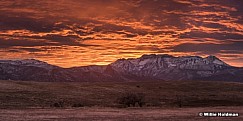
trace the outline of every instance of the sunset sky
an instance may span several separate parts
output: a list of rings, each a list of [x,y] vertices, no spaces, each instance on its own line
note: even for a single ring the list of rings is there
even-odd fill
[[[108,64],[120,58],[137,58],[144,54],[170,54],[175,56],[196,55],[203,56],[214,55],[231,65],[243,67],[243,0],[0,0],[0,59],[26,59],[33,58],[63,67],[67,67],[91,65],[101,65]]]

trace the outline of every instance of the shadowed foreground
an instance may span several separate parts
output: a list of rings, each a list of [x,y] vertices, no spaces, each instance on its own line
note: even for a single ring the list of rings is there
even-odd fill
[[[160,121],[176,120],[180,121],[211,120],[215,121],[230,120],[242,121],[243,107],[243,83],[223,82],[195,81],[181,81],[135,82],[114,82],[76,83],[42,82],[0,81],[0,121],[12,121],[16,120],[21,121],[37,120],[41,121],[43,120],[48,121],[52,120],[61,121],[80,121],[84,120],[93,121],[111,120],[120,121],[128,120],[137,121],[151,121],[155,120]],[[117,100],[126,93],[140,93],[144,94],[144,103],[142,107],[129,107],[118,103]],[[240,117],[202,117],[198,116],[198,112],[232,112],[239,113]]]
[[[149,121],[165,121],[172,120],[193,121],[198,120],[202,121],[215,120],[221,121],[228,120],[241,121],[243,120],[243,116],[235,117],[202,117],[198,116],[198,112],[235,112],[243,114],[243,107],[208,107],[206,108],[174,108],[170,109],[148,108],[129,108],[125,109],[109,108],[88,108],[66,109],[30,109],[18,110],[4,109],[0,110],[0,120],[4,121],[25,120],[23,121],[32,120],[41,120],[50,121],[54,120],[63,121],[87,120],[90,121],[92,120],[99,121],[113,120],[118,121]]]
[[[29,82],[7,81],[0,81],[0,109],[7,109],[30,108],[40,108],[61,107],[65,108],[78,107],[116,107],[114,108],[124,107],[124,105],[119,104],[117,100],[125,94],[128,93],[142,93],[144,97],[143,103],[144,101],[143,107],[162,107],[166,108],[191,107],[204,107],[233,106],[243,106],[243,83],[221,82],[191,81],[172,81],[150,82],[113,82],[81,83],[69,83],[47,82],[43,83],[39,82]]]

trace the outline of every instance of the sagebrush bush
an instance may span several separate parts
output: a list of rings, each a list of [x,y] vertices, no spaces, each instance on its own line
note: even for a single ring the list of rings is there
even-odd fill
[[[58,101],[60,102],[56,102],[51,105],[51,107],[64,107],[64,102],[62,101]]]
[[[80,103],[75,103],[77,104],[73,104],[72,107],[84,107],[84,105]]]
[[[120,97],[118,99],[118,103],[128,107],[132,106],[135,107],[137,103],[139,107],[140,106],[141,107],[146,103],[144,102],[145,98],[145,94],[141,93],[128,93],[124,94]]]

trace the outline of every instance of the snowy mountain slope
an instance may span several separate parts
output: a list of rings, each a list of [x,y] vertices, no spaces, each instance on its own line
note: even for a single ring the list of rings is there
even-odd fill
[[[150,55],[144,55],[140,58],[124,59],[120,59],[106,66],[90,66],[67,68],[63,68],[56,66],[54,66],[44,62],[32,59],[24,60],[0,60],[0,80],[14,80],[37,81],[99,81],[136,81],[165,80],[169,81],[176,80],[201,80],[224,81],[234,81],[243,82],[243,69],[241,68],[233,67],[227,64],[218,58],[214,56],[209,56],[204,58],[197,56],[186,56],[176,57],[169,55],[157,55],[154,54]]]

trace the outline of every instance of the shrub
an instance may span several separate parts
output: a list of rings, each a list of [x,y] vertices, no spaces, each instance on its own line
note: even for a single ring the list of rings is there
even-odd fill
[[[141,107],[146,103],[144,102],[145,96],[143,93],[127,93],[123,95],[119,98],[118,99],[118,103],[128,107],[132,106],[135,107],[137,103],[139,107],[140,106]]]
[[[176,103],[179,108],[183,107],[182,106],[182,97],[177,95],[176,96]]]
[[[51,105],[51,107],[64,107],[64,102],[62,101],[58,101],[60,102],[56,102]]]
[[[80,103],[76,103],[78,104],[73,104],[72,107],[84,107],[84,105]]]

